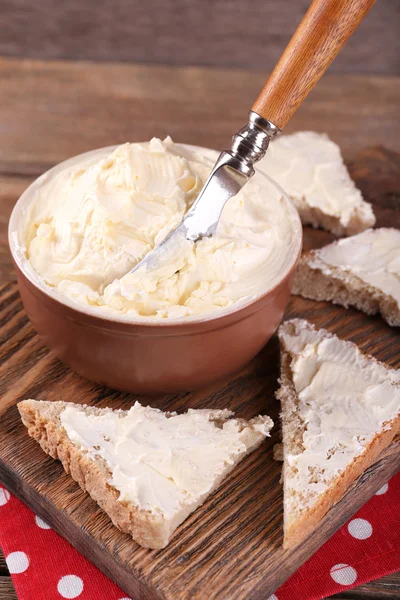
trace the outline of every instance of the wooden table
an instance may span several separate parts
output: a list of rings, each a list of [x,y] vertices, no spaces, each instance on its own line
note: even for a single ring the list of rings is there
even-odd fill
[[[188,68],[79,62],[47,62],[0,58],[0,129],[1,133],[0,158],[0,283],[14,278],[6,237],[8,219],[12,208],[19,195],[35,177],[54,164],[68,157],[93,148],[128,141],[142,141],[156,135],[162,137],[169,134],[177,141],[221,148],[228,145],[231,134],[244,124],[248,109],[266,77],[263,73],[211,68]],[[322,80],[288,127],[288,131],[310,129],[327,132],[342,148],[346,159],[351,159],[363,147],[380,144],[400,151],[400,77],[360,75],[327,75]],[[400,592],[400,575],[393,575],[334,597],[339,598],[397,598]],[[16,596],[2,556],[0,556],[0,600],[15,600]],[[228,97],[231,110],[225,114]]]

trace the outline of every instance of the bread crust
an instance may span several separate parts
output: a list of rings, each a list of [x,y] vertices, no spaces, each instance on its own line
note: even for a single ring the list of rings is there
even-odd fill
[[[68,404],[63,402],[53,402],[48,410],[40,410],[31,399],[18,403],[18,408],[24,425],[28,428],[28,432],[40,445],[43,450],[53,458],[60,460],[65,470],[95,501],[108,515],[115,526],[123,532],[129,534],[142,546],[156,549],[164,547],[168,541],[169,532],[165,522],[162,518],[157,519],[152,513],[140,510],[133,506],[119,501],[119,492],[106,483],[112,475],[105,464],[98,460],[94,461],[70,441],[59,420],[60,413]],[[93,409],[98,414],[102,413],[102,409]]]
[[[303,225],[310,225],[328,230],[340,236],[347,236],[362,232],[375,224],[376,220],[372,204],[364,200],[361,191],[357,187],[344,163],[340,147],[325,134],[308,131],[303,131],[280,137],[274,142],[268,154],[259,164],[259,169],[275,179],[289,195],[297,208]],[[305,172],[305,180],[297,181],[296,174],[298,167]],[[329,201],[325,201],[328,193]]]
[[[291,548],[297,545],[312,533],[315,527],[333,505],[337,503],[344,495],[351,485],[368,467],[374,463],[382,451],[389,446],[393,439],[400,431],[400,416],[383,424],[380,432],[375,435],[362,454],[356,457],[346,470],[333,481],[328,488],[312,506],[298,513],[290,519],[288,515],[284,513],[284,548]],[[285,420],[289,414],[291,419],[297,419],[296,428],[298,432],[302,432],[305,427],[294,407],[297,396],[293,382],[291,368],[292,355],[286,350],[282,340],[280,340],[281,356],[281,365],[280,388],[275,395],[281,401],[282,409],[281,415],[282,423],[283,444],[292,446],[297,442],[290,437],[288,424]],[[391,366],[376,360],[373,356],[363,355],[387,368],[391,370]],[[284,460],[283,471],[283,481],[287,475],[288,465]],[[285,322],[281,327],[290,327],[294,321]],[[302,436],[298,435],[297,443],[300,447]]]
[[[162,549],[167,545],[174,530],[218,487],[221,482],[246,454],[238,456],[229,467],[215,481],[212,490],[198,498],[197,502],[185,505],[168,521],[163,514],[143,510],[130,503],[119,501],[119,492],[108,483],[112,475],[105,462],[101,458],[92,459],[87,452],[71,442],[60,420],[60,414],[69,404],[65,402],[44,402],[32,400],[26,400],[17,404],[23,424],[27,427],[29,435],[37,441],[43,450],[53,458],[60,460],[65,470],[79,485],[107,514],[118,529],[132,536],[135,541],[145,548]],[[260,434],[255,435],[249,431],[244,439],[248,446],[246,455],[260,445],[265,438]],[[99,415],[113,412],[110,408],[103,409],[87,406],[81,406],[91,414]],[[230,416],[229,410],[221,418],[222,423]],[[250,422],[257,423],[263,418],[257,417]],[[243,427],[250,423],[243,420]],[[123,414],[127,411],[119,411]]]
[[[375,224],[376,220],[374,215],[368,215],[360,208],[354,210],[347,224],[343,224],[341,220],[341,215],[330,215],[324,212],[318,206],[310,206],[304,196],[300,197],[291,197],[299,213],[301,221],[303,225],[310,225],[315,228],[321,228],[331,232],[339,236],[350,236],[362,232],[371,227]]]
[[[314,250],[304,254],[301,258],[295,273],[292,288],[292,294],[319,301],[328,301],[346,307],[352,306],[369,315],[374,315],[380,313],[387,323],[394,327],[400,326],[400,310],[394,298],[384,293],[380,290],[364,282],[353,273],[347,272],[345,278],[340,269],[330,266],[330,274],[326,273],[321,269],[313,265],[314,258],[318,258],[318,250]]]

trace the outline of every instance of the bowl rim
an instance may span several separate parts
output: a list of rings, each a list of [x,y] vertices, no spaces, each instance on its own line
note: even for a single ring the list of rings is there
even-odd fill
[[[295,243],[293,247],[293,254],[282,274],[274,285],[243,302],[238,302],[228,307],[215,311],[198,315],[173,319],[153,319],[146,321],[144,317],[134,319],[124,316],[100,313],[96,314],[95,310],[81,305],[64,296],[41,280],[25,255],[24,250],[15,239],[18,235],[18,224],[24,211],[24,202],[28,207],[31,200],[26,199],[44,180],[74,163],[79,159],[87,158],[101,151],[114,151],[120,144],[93,149],[76,155],[58,163],[36,178],[24,191],[18,199],[14,206],[9,219],[8,232],[8,242],[14,265],[38,292],[42,293],[53,303],[80,315],[99,325],[106,323],[111,327],[116,324],[139,330],[143,329],[180,329],[190,326],[213,324],[222,326],[228,321],[237,320],[241,317],[256,311],[260,302],[264,305],[273,294],[292,273],[301,255],[303,239],[303,230],[299,214],[293,201],[278,183],[257,167],[255,171],[270,182],[282,195],[290,208],[290,216],[294,225]],[[184,143],[175,143],[176,147],[200,153],[207,158],[207,154],[218,152],[210,148]],[[143,145],[149,142],[134,142]]]

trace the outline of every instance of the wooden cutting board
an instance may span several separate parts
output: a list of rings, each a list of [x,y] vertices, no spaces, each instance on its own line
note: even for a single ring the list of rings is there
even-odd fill
[[[11,281],[0,286],[0,480],[14,493],[135,599],[194,600],[216,599],[251,600],[267,598],[351,516],[400,466],[400,440],[395,440],[379,459],[351,488],[341,502],[332,508],[310,538],[293,551],[282,550],[282,491],[280,481],[280,464],[272,460],[273,446],[280,438],[278,414],[279,406],[274,396],[279,374],[279,356],[277,340],[273,339],[255,359],[235,377],[199,392],[144,398],[113,391],[84,380],[59,362],[42,344],[25,315],[15,282]],[[215,494],[178,529],[169,546],[161,551],[150,551],[139,547],[126,535],[120,533],[96,505],[64,472],[60,464],[48,457],[28,435],[19,418],[16,403],[19,399],[32,398],[62,400],[127,409],[135,399],[162,409],[176,410],[209,407],[234,409],[240,416],[249,418],[259,413],[269,414],[277,424],[270,439],[241,463]],[[359,344],[360,348],[395,367],[400,368],[400,332],[389,327],[378,317],[367,317],[360,312],[293,297],[287,317],[300,316]],[[351,172],[367,199],[373,202],[379,225],[400,227],[400,155],[377,148],[360,154],[350,166]],[[305,233],[305,248],[318,247],[332,240],[331,234],[306,228]]]

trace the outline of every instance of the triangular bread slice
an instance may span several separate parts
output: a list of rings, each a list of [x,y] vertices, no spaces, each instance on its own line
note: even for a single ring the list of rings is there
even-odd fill
[[[370,315],[380,312],[390,326],[400,326],[400,230],[388,228],[369,230],[354,236],[334,242],[318,250],[309,251],[302,256],[296,271],[291,293],[316,300],[325,300],[348,307],[353,306]]]
[[[355,344],[342,340],[323,329],[318,330],[306,320],[295,319],[282,324],[279,330],[281,349],[281,365],[280,388],[277,395],[281,402],[283,449],[284,523],[284,546],[288,548],[296,545],[311,534],[314,528],[333,504],[340,500],[350,485],[378,456],[391,442],[400,429],[400,372],[389,368],[372,357],[362,354]]]
[[[258,168],[274,179],[284,189],[294,202],[298,210],[303,224],[326,229],[338,235],[352,235],[375,225],[375,218],[371,204],[364,200],[360,191],[351,178],[343,160],[340,149],[327,135],[305,130],[289,135],[283,135],[272,142],[265,156],[260,162]]]
[[[160,549],[167,545],[173,532],[214,490],[244,456],[260,445],[274,424],[268,416],[258,416],[249,421],[233,418],[230,410],[189,410],[186,414],[167,413],[135,403],[129,411],[102,409],[70,403],[26,400],[18,404],[19,412],[30,436],[36,440],[47,454],[61,461],[65,470],[98,504],[120,530],[131,535],[136,542],[147,548]]]

